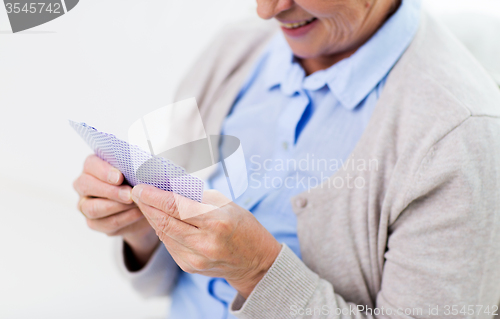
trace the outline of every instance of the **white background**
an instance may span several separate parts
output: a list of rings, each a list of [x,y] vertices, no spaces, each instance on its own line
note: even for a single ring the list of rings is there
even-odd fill
[[[111,250],[112,240],[103,235],[90,231],[76,208],[77,197],[71,186],[90,150],[69,126],[67,120],[82,121],[125,139],[129,125],[141,116],[171,102],[175,86],[199,52],[226,23],[254,15],[255,3],[249,0],[147,0],[141,1],[119,0],[81,0],[77,7],[61,18],[22,33],[12,34],[4,7],[0,7],[0,318],[166,318],[167,299],[141,300],[121,278],[113,262]],[[428,0],[425,5],[437,15],[476,12],[500,16],[500,0]]]

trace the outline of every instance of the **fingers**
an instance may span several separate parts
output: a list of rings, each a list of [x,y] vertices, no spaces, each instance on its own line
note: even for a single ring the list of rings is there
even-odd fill
[[[121,185],[124,179],[123,175],[119,170],[115,168],[105,161],[102,160],[95,155],[91,155],[86,158],[84,165],[84,169],[83,172],[92,176],[93,176],[103,182],[108,183],[112,185]]]
[[[151,206],[177,219],[181,219],[177,207],[178,207],[174,193],[161,190],[152,186],[146,185],[137,185],[132,191],[132,197],[134,201],[138,204],[140,203],[144,205]]]
[[[98,179],[90,174],[82,173],[84,174],[80,175],[74,183],[74,187],[81,197],[96,197],[105,198],[116,201],[126,204],[132,204],[131,193],[132,188],[127,185],[117,186],[111,185]]]
[[[170,215],[154,207],[150,206],[138,201],[137,204],[139,208],[148,220],[151,226],[155,229],[158,236],[163,242],[167,237],[170,238],[181,244],[185,245],[190,237],[198,234],[197,228],[194,226],[177,219]]]
[[[90,228],[96,231],[104,233],[111,236],[119,235],[122,230],[131,225],[139,221],[145,217],[137,207],[125,211],[102,218],[96,219],[92,219],[88,218],[87,223]]]
[[[134,187],[132,194],[133,199],[136,203],[141,202],[146,205],[151,206],[162,211],[175,218],[181,220],[185,220],[190,218],[189,223],[196,226],[200,226],[197,222],[202,220],[194,218],[195,217],[217,209],[216,206],[209,204],[202,204],[172,192],[164,191],[148,185],[139,185]]]
[[[117,202],[112,200],[101,198],[96,198],[82,197],[79,202],[78,207],[81,212],[89,219],[98,219],[110,216],[117,213],[129,210],[137,206],[134,204],[125,204]]]

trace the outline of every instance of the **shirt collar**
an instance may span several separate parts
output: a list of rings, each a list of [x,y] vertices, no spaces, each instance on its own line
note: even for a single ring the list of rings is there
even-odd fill
[[[266,67],[264,76],[266,88],[272,89],[279,85],[283,93],[290,96],[303,89],[308,90],[318,90],[326,85],[344,107],[351,110],[355,108],[386,76],[399,59],[411,42],[417,32],[420,20],[420,0],[403,0],[399,8],[369,40],[352,55],[327,69],[316,72],[306,77],[303,69],[295,60],[293,54],[282,33],[278,33],[271,42],[267,52],[268,62],[270,67]]]

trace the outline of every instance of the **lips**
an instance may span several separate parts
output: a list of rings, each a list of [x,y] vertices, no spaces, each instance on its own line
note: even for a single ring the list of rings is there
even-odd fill
[[[302,36],[306,34],[315,27],[318,22],[317,18],[313,17],[313,18],[307,20],[303,20],[298,22],[287,23],[280,21],[279,21],[282,29],[284,33],[288,36],[293,37],[298,37]]]
[[[294,29],[299,28],[308,24],[317,19],[313,17],[313,18],[299,22],[293,23],[289,23],[281,22],[280,20],[280,24],[283,28],[290,29]]]

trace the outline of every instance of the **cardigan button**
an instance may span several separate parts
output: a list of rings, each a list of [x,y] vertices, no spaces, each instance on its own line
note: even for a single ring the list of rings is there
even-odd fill
[[[295,205],[300,208],[303,208],[307,206],[307,199],[302,197],[295,199]]]

